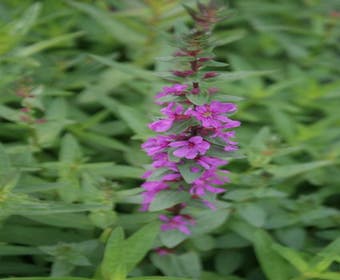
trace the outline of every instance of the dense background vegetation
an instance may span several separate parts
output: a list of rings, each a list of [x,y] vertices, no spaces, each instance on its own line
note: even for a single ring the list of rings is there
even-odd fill
[[[180,31],[190,20],[178,0],[130,0],[66,1],[2,0],[0,4],[0,195],[0,277],[19,276],[93,276],[102,259],[105,241],[112,228],[122,226],[128,235],[157,219],[158,213],[139,213],[140,176],[149,160],[140,148],[140,143],[152,134],[146,126],[158,109],[153,102],[153,95],[167,84],[154,73],[168,71],[170,64],[155,59],[172,53],[171,33]],[[238,138],[246,158],[235,160],[230,164],[232,182],[222,199],[227,202],[221,211],[202,213],[203,224],[190,238],[162,237],[155,246],[167,245],[176,249],[174,254],[159,257],[152,252],[131,272],[130,276],[165,275],[207,280],[240,280],[339,279],[340,243],[339,215],[340,187],[339,169],[340,141],[339,109],[340,105],[340,55],[340,2],[335,0],[237,0],[228,2],[233,15],[217,27],[215,34],[217,45],[215,52],[219,60],[231,64],[227,71],[236,71],[229,79],[220,81],[218,85],[231,95],[242,97],[237,115],[243,125],[238,130]],[[191,6],[195,1],[182,1]]]

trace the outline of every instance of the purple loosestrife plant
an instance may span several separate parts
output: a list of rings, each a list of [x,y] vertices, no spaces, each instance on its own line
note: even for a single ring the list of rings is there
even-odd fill
[[[191,233],[191,227],[195,225],[195,219],[187,210],[191,202],[201,201],[201,206],[217,209],[211,198],[225,191],[224,185],[228,182],[227,171],[219,169],[228,163],[227,159],[232,157],[233,152],[238,149],[236,142],[231,139],[236,135],[232,129],[239,126],[241,122],[230,119],[230,115],[237,110],[236,104],[214,100],[214,97],[220,90],[212,85],[213,81],[218,78],[218,72],[210,70],[211,68],[222,63],[214,61],[213,48],[210,43],[210,37],[214,24],[220,19],[217,6],[213,0],[209,4],[205,5],[198,3],[198,12],[186,7],[189,13],[195,22],[195,26],[190,33],[181,37],[180,44],[173,56],[173,61],[178,64],[169,79],[174,85],[164,87],[156,96],[156,103],[163,106],[161,112],[164,116],[150,124],[148,127],[159,134],[149,139],[141,146],[153,160],[152,166],[143,176],[147,181],[141,185],[144,190],[142,210],[147,211],[160,193],[165,194],[175,193],[179,195],[185,192],[192,199],[174,204],[167,208],[167,214],[160,215],[160,219],[163,223],[161,227],[162,231],[177,230],[187,235]]]

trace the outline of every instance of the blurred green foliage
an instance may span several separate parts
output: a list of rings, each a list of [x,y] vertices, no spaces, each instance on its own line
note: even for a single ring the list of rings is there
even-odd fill
[[[0,160],[0,277],[27,276],[82,277],[102,279],[124,279],[125,274],[141,279],[161,279],[142,276],[163,275],[206,280],[285,280],[322,279],[339,280],[340,244],[340,159],[340,79],[340,3],[335,0],[243,0],[227,1],[233,15],[217,27],[214,36],[218,46],[215,52],[219,60],[230,65],[227,70],[236,72],[216,83],[224,92],[244,98],[239,104],[237,116],[243,124],[238,131],[238,138],[246,158],[232,161],[230,165],[232,182],[223,198],[225,202],[221,210],[203,212],[198,219],[198,225],[190,238],[173,232],[161,234],[153,246],[178,246],[175,254],[161,256],[151,253],[136,267],[150,248],[157,232],[152,222],[157,220],[158,213],[139,213],[141,173],[148,159],[140,149],[141,141],[151,135],[146,125],[158,109],[153,103],[152,97],[166,83],[154,73],[169,70],[169,64],[155,58],[170,55],[173,50],[171,33],[180,32],[190,20],[178,0],[130,0],[66,1],[4,0],[0,2]],[[122,227],[128,235],[141,230],[124,241]],[[29,108],[29,112],[23,112],[22,108]],[[104,252],[105,240],[109,242]]]

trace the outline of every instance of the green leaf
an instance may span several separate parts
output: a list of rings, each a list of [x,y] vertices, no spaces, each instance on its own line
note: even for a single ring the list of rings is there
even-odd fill
[[[222,276],[212,272],[208,271],[203,271],[202,275],[201,280],[244,280],[244,278],[242,278],[235,276],[230,275],[228,276]]]
[[[81,156],[80,147],[76,139],[73,135],[69,134],[66,134],[62,139],[61,143],[61,147],[60,151],[59,158],[61,162],[70,163],[75,163],[79,160]]]
[[[213,211],[209,209],[210,210],[203,210],[201,211],[195,216],[196,220],[196,224],[192,229],[192,234],[195,235],[211,232],[223,224],[227,219],[229,217],[230,211],[229,209],[221,209],[215,210]]]
[[[101,163],[93,163],[83,164],[79,166],[80,170],[83,171],[99,176],[103,176],[111,178],[125,178],[140,179],[144,172],[145,171],[141,168],[125,165],[117,165],[113,163],[110,163],[105,162]]]
[[[244,98],[242,97],[237,96],[233,96],[221,93],[215,93],[212,95],[212,99],[215,101],[226,102],[235,102],[244,100]]]
[[[111,59],[106,58],[101,56],[91,54],[90,57],[104,65],[106,65],[112,67],[116,70],[118,70],[127,74],[131,75],[136,78],[146,79],[147,80],[155,82],[160,80],[154,75],[153,71],[149,71],[136,66],[136,65],[131,64],[127,63],[122,63],[114,61]]]
[[[12,170],[3,175],[0,173],[2,176],[0,179],[0,190],[5,192],[9,192],[15,188],[16,187],[19,180],[21,173],[15,170]]]
[[[10,245],[0,245],[0,256],[8,256],[27,255],[38,255],[43,253],[39,250],[33,247],[22,246]]]
[[[295,136],[297,131],[294,120],[293,120],[289,114],[284,112],[277,106],[268,106],[269,115],[270,115],[272,119],[275,126],[282,136],[290,142],[294,141]]]
[[[290,247],[301,250],[304,247],[306,238],[306,232],[303,228],[299,227],[288,227],[280,229],[276,230],[276,235],[281,242]]]
[[[216,255],[215,259],[214,257],[216,271],[220,274],[223,275],[228,275],[232,273],[236,270],[241,266],[244,259],[243,255],[241,252],[229,250],[226,252],[222,252]]]
[[[237,207],[238,212],[242,218],[252,225],[257,227],[261,227],[264,225],[266,218],[266,214],[264,210],[258,205],[254,204],[242,204]]]
[[[319,252],[316,256],[312,258],[310,262],[312,267],[314,267],[318,272],[322,272],[328,269],[329,266],[334,262],[340,262],[339,251],[340,253],[340,237],[338,237]]]
[[[173,153],[176,149],[177,148],[169,148],[168,153],[168,155],[169,161],[174,162],[180,162],[181,160],[181,158],[175,156]]]
[[[34,246],[49,245],[54,245],[59,242],[79,242],[89,238],[84,232],[78,231],[79,232],[66,231],[60,228],[47,227],[22,225],[7,225],[2,227],[0,233],[0,240],[3,242]],[[25,231],[25,238],[22,237],[22,235]]]
[[[189,160],[185,160],[183,164],[182,163],[177,165],[180,172],[186,183],[190,184],[202,175],[204,171],[204,168],[196,164]],[[197,172],[193,172],[192,169],[199,169],[197,170],[199,171],[195,170]]]
[[[189,237],[189,236],[177,230],[171,230],[167,231],[162,231],[160,234],[160,239],[163,245],[169,248],[172,248],[176,246],[182,242]]]
[[[166,275],[190,277],[194,279],[199,279],[201,272],[201,267],[198,255],[194,252],[190,252],[185,254],[179,255],[171,254],[163,256],[159,256],[154,253],[151,258],[154,265],[162,271]]]
[[[111,98],[105,96],[101,96],[100,99],[100,103],[108,109],[114,113],[119,115],[133,131],[139,135],[143,136],[146,135],[150,135],[150,131],[147,127],[148,120],[145,116],[141,111],[131,107],[121,104],[117,102]]]
[[[118,228],[113,231],[107,243],[102,264],[102,274],[108,279],[124,279],[127,273],[132,270],[139,261],[141,261],[150,249],[159,231],[159,223],[152,223],[144,227],[124,241],[124,234],[122,229]]]
[[[93,229],[94,227],[91,223],[88,217],[84,214],[73,213],[69,213],[61,215],[59,213],[55,214],[51,214],[33,215],[35,216],[27,215],[22,215],[32,220],[43,224],[66,228],[73,228],[86,230]]]
[[[105,279],[115,279],[124,280],[126,275],[126,269],[125,258],[124,233],[122,228],[118,227],[112,232],[108,240],[105,248],[104,257],[101,266],[101,271]]]
[[[186,98],[191,102],[196,105],[201,105],[209,103],[210,94],[206,91],[202,91],[198,94],[186,94]]]
[[[2,280],[51,280],[51,277],[10,277],[8,278],[0,278]],[[91,280],[91,278],[75,277],[53,277],[53,280]]]
[[[36,22],[41,11],[42,5],[42,4],[38,2],[33,4],[24,12],[24,13],[21,18],[17,21],[15,23],[12,27],[11,30],[14,34],[22,36],[26,34],[32,27]]]
[[[37,216],[53,214],[70,213],[82,212],[87,211],[94,210],[107,209],[109,205],[102,204],[96,203],[98,204],[76,204],[57,202],[39,202],[34,200],[26,199],[24,200],[21,198],[20,204],[11,204],[11,208],[17,215],[28,216],[33,216],[37,215]]]
[[[16,191],[22,193],[28,193],[26,194],[37,192],[47,192],[52,190],[56,190],[60,188],[65,187],[68,185],[66,184],[61,182],[53,183],[45,183],[27,184],[19,183],[22,181],[19,181],[18,185],[14,191]]]
[[[189,127],[194,125],[198,122],[193,119],[191,117],[190,119],[179,121],[174,122],[172,126],[167,132],[169,134],[178,134],[182,132]]]
[[[285,247],[278,244],[273,244],[272,247],[274,250],[289,262],[295,267],[302,273],[307,272],[310,268],[308,264],[298,252],[288,247]]]
[[[157,211],[169,208],[179,203],[185,202],[189,200],[190,199],[190,195],[186,192],[180,191],[170,191],[172,190],[166,191],[167,190],[160,192],[159,192],[151,204],[149,210],[152,211]]]
[[[96,145],[102,146],[113,150],[123,151],[127,151],[129,147],[125,145],[119,141],[115,139],[109,138],[105,136],[90,132],[87,132],[76,129],[72,129],[72,132],[82,141]]]
[[[67,1],[67,5],[68,4],[77,9],[85,13],[94,19],[108,32],[117,40],[125,44],[133,46],[135,44],[139,45],[144,41],[144,37],[138,32],[130,28],[117,18],[116,18],[107,11],[107,12],[101,10],[92,5],[84,3],[72,1]]]
[[[83,32],[77,32],[73,33],[59,36],[54,38],[42,41],[39,42],[29,46],[25,47],[22,48],[17,51],[16,54],[18,57],[27,57],[35,54],[49,48],[54,47],[74,39],[79,37],[83,35],[85,33]]]
[[[291,279],[292,274],[289,266],[277,252],[272,249],[273,242],[269,235],[265,231],[257,230],[254,235],[254,239],[253,239],[255,250],[256,255],[260,263],[262,269],[265,274],[269,280],[284,280]]]
[[[336,272],[327,272],[323,273],[317,274],[314,276],[317,277],[317,279],[326,280],[338,280],[340,276],[340,273]],[[312,278],[314,275],[312,273]]]
[[[192,278],[188,279],[190,278],[173,277],[159,276],[149,276],[147,277],[137,277],[131,278],[129,279],[138,280],[192,280]]]
[[[244,79],[250,77],[262,76],[265,75],[271,74],[275,71],[265,70],[267,71],[235,71],[230,73],[222,74],[218,76],[218,81],[232,81]],[[210,79],[206,81],[212,81],[216,82],[215,79]]]
[[[19,122],[20,118],[20,112],[18,110],[14,110],[7,106],[0,104],[0,117],[7,120],[14,122]]]
[[[210,148],[206,154],[208,156],[217,157],[223,159],[229,160],[234,158],[237,159],[241,159],[246,157],[239,151],[230,151],[232,152],[225,151],[223,147],[214,143]]]
[[[231,232],[224,235],[217,237],[216,242],[216,247],[219,248],[241,248],[246,247],[250,245],[250,242],[236,233]]]
[[[308,172],[318,168],[330,165],[334,164],[333,163],[332,161],[324,160],[322,161],[318,161],[307,163],[301,163],[288,165],[276,166],[268,166],[267,171],[271,173],[277,178],[287,178],[298,175],[302,173]]]
[[[152,247],[154,241],[159,231],[160,225],[157,221],[157,223],[152,223],[143,227],[134,234],[127,239],[124,243],[124,260],[128,273],[134,268],[136,264],[140,262]]]

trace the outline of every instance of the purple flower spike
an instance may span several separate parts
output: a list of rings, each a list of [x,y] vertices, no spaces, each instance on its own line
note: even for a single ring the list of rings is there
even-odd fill
[[[204,141],[202,137],[200,136],[195,136],[188,139],[190,140],[184,141],[178,141],[170,143],[169,146],[171,147],[180,148],[176,150],[175,150],[173,154],[177,157],[181,158],[194,159],[197,155],[201,154],[201,155],[205,154],[208,149],[210,148],[210,144],[208,142]]]
[[[167,211],[167,215],[160,215],[160,219],[163,223],[161,227],[162,231],[177,230],[187,235],[192,234],[190,229],[195,223],[194,218],[186,213],[200,204],[215,211],[221,204],[215,202],[218,195],[226,191],[225,184],[230,181],[226,175],[228,171],[221,169],[229,163],[225,159],[234,155],[233,151],[238,149],[237,142],[233,141],[235,133],[232,129],[240,126],[240,122],[230,118],[230,114],[235,112],[237,108],[235,104],[217,101],[213,99],[220,90],[213,85],[213,81],[219,78],[219,72],[207,71],[207,67],[215,65],[214,54],[209,54],[212,48],[207,44],[212,28],[219,18],[218,8],[213,1],[206,5],[199,3],[197,11],[190,9],[189,13],[195,22],[195,28],[186,36],[180,37],[183,41],[173,55],[173,60],[176,64],[176,69],[171,70],[172,76],[168,80],[177,82],[165,87],[156,95],[156,104],[164,106],[161,110],[162,117],[149,124],[149,128],[159,135],[150,138],[141,146],[152,160],[151,167],[143,176],[146,182],[141,187],[145,190],[142,194],[143,200],[141,210],[146,211],[159,193],[163,191],[167,195],[174,195],[180,199],[173,200],[175,204],[165,203],[163,211]],[[158,253],[161,255],[169,253],[161,248]]]

